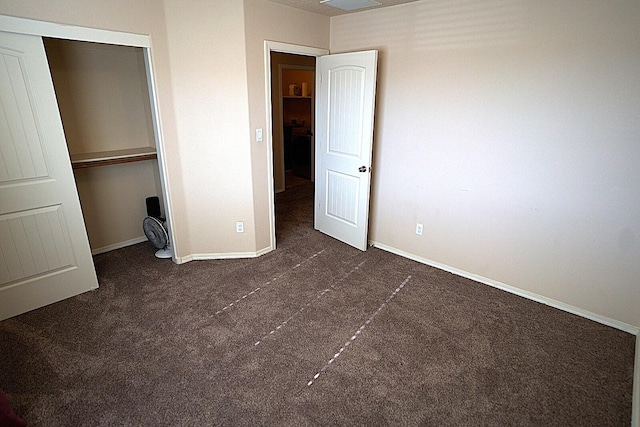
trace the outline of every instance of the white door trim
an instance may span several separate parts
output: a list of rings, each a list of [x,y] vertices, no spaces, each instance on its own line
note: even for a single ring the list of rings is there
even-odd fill
[[[273,171],[273,167],[272,112],[271,102],[272,98],[271,81],[272,77],[271,70],[271,52],[289,53],[292,54],[317,57],[329,54],[329,49],[316,48],[279,42],[265,40],[264,45],[265,81],[266,130],[265,135],[267,146],[268,166],[267,164],[268,180],[268,188],[270,235],[270,246],[266,252],[276,249],[275,222],[275,204]]]
[[[119,45],[143,48],[154,132],[162,192],[165,205],[165,214],[167,219],[169,236],[173,251],[173,261],[177,263],[176,255],[179,242],[176,241],[172,225],[172,201],[169,189],[169,179],[167,171],[165,156],[165,148],[157,99],[157,93],[151,47],[151,36],[129,33],[54,23],[0,15],[0,27],[3,31],[45,37]]]
[[[0,28],[5,32],[9,32],[39,36],[91,42],[114,44],[138,47],[150,47],[150,36],[144,35],[106,30],[40,21],[3,15],[0,15]]]

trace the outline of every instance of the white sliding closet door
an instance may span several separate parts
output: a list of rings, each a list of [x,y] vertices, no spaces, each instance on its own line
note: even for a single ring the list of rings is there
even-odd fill
[[[41,37],[0,32],[0,320],[58,301],[98,287],[95,271],[77,192],[55,94]]]

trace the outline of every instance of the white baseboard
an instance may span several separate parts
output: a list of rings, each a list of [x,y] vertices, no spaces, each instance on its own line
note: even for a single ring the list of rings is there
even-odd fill
[[[378,248],[433,267],[485,284],[523,297],[603,324],[637,336],[640,332],[640,328],[629,324],[594,313],[541,295],[518,288],[490,279],[449,266],[435,261],[424,258],[378,242],[372,241],[369,243]]]
[[[192,255],[187,255],[189,256],[179,257],[175,257],[173,258],[173,262],[177,264],[181,264],[189,262],[193,260],[194,259]]]
[[[143,242],[148,240],[146,236],[142,236],[136,238],[106,246],[100,248],[92,249],[92,255],[96,255],[107,252],[125,247]]]
[[[241,252],[219,253],[211,253],[193,254],[186,256],[177,258],[177,263],[180,264],[195,260],[212,260],[229,259],[250,258],[254,258],[259,256],[266,252],[258,251],[260,252]]]
[[[270,252],[276,248],[272,248],[274,247],[269,246],[269,247],[264,248],[256,252],[256,257],[261,256],[265,254]]]
[[[256,252],[230,252],[228,253],[211,253],[195,254],[191,255],[191,260],[214,260],[227,259],[250,258],[254,258],[258,256]]]
[[[191,254],[183,257],[175,258],[175,263],[180,264],[195,260],[213,260],[228,259],[251,258],[255,258],[265,254],[272,251],[274,249],[271,247],[267,247],[262,249],[255,252],[240,252],[218,253],[211,253]]]

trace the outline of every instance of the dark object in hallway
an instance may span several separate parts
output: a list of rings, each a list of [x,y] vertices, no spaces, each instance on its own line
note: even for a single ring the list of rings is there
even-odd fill
[[[291,148],[292,168],[294,175],[304,178],[309,179],[311,178],[311,138],[308,136],[297,136],[293,141]]]

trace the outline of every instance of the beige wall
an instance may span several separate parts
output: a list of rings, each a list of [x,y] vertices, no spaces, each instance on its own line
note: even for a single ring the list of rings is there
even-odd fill
[[[266,116],[264,41],[267,40],[327,49],[329,44],[329,18],[287,7],[264,0],[245,0],[245,17],[247,64],[247,76],[249,92],[249,109],[251,134],[258,128],[267,129]],[[272,161],[265,139],[263,143],[251,142],[251,156],[253,175],[253,187],[256,236],[256,248],[261,251],[270,247],[269,192],[269,181],[273,179],[269,172],[269,165]]]
[[[45,47],[69,150],[71,155],[143,147],[155,147],[147,82],[142,48],[65,40],[53,39],[45,39]]]
[[[149,160],[140,162],[111,165],[74,170],[74,174],[81,204],[83,215],[92,252],[99,253],[146,239],[142,227],[142,222],[146,216],[146,209],[145,198],[151,196],[161,196],[155,178],[158,168],[156,160]]]
[[[457,3],[421,1],[401,6],[331,18],[331,52],[377,48],[380,52],[370,239],[413,256],[532,292],[631,325],[640,326],[640,261],[640,72],[640,3],[634,1],[582,2],[562,1],[492,3],[493,9],[481,1],[461,7]],[[425,224],[423,237],[414,233],[417,222]]]
[[[228,254],[250,254],[255,252],[255,237],[250,141],[244,25],[244,10],[242,2],[199,0],[193,1],[165,0],[165,6],[172,78],[173,102],[177,125],[177,135],[182,164],[185,204],[184,219],[189,226],[190,246],[187,253],[195,257],[207,257]],[[240,234],[235,231],[235,221],[244,221],[245,232]]]

